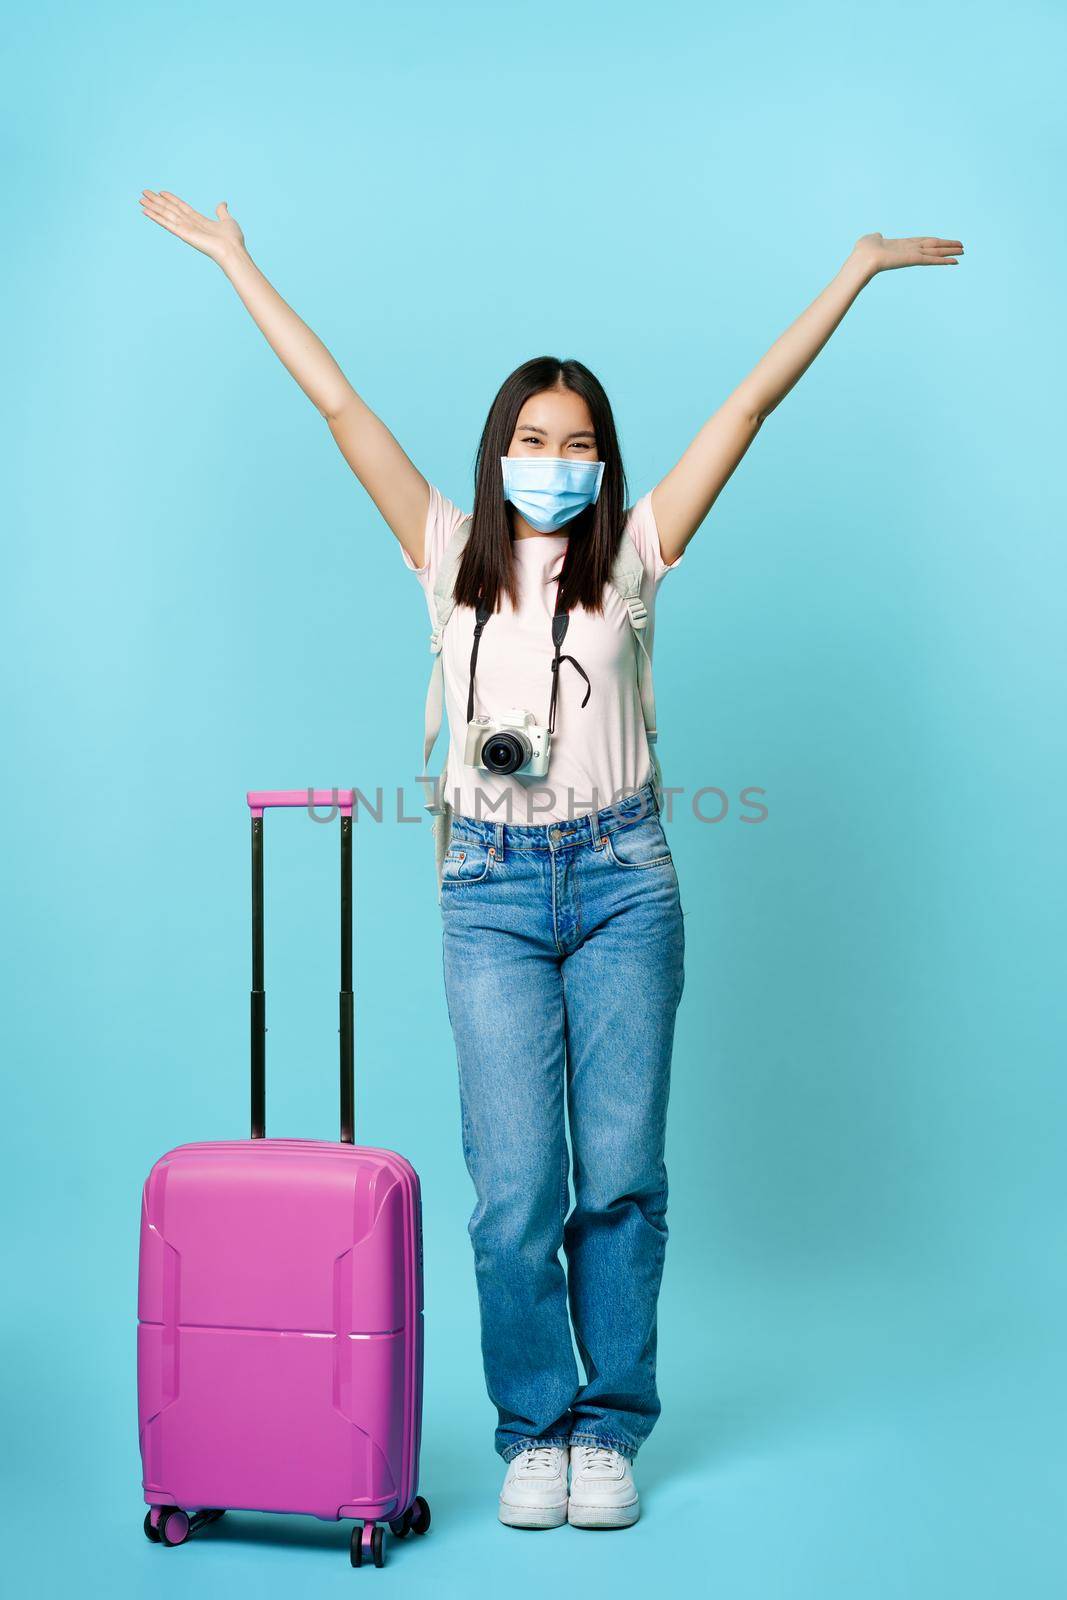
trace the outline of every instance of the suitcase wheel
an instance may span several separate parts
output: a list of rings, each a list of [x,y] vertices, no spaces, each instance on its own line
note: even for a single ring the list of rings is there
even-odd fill
[[[191,1523],[188,1514],[179,1508],[165,1508],[160,1518],[158,1532],[160,1541],[164,1546],[171,1547],[183,1544],[191,1532]]]
[[[350,1544],[350,1558],[352,1567],[359,1567],[372,1562],[375,1567],[383,1567],[385,1563],[384,1548],[384,1528],[377,1524],[358,1524],[353,1528]]]
[[[429,1504],[420,1494],[404,1513],[402,1517],[389,1523],[390,1532],[396,1537],[402,1539],[407,1537],[411,1531],[419,1535],[427,1533],[431,1520]]]
[[[171,1506],[149,1507],[144,1520],[144,1531],[150,1542],[172,1547],[182,1544],[198,1529],[217,1521],[224,1515],[224,1509],[203,1509],[191,1515],[179,1507]]]

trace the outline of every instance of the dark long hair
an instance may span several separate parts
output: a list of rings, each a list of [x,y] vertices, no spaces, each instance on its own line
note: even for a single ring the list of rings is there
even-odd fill
[[[542,356],[523,363],[504,380],[492,404],[479,443],[475,465],[475,492],[472,527],[456,579],[456,603],[474,608],[481,601],[492,611],[497,610],[503,593],[518,605],[518,583],[509,503],[504,500],[500,458],[508,453],[522,407],[530,397],[549,389],[562,387],[583,397],[590,411],[596,436],[597,459],[606,463],[598,499],[565,525],[569,540],[558,591],[560,604],[571,610],[580,605],[590,611],[602,612],[604,589],[624,529],[626,482],[614,419],[606,393],[596,376],[578,360]]]

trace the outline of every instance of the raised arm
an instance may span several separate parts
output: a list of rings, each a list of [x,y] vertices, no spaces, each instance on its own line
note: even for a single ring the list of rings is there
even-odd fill
[[[697,434],[678,462],[651,493],[664,561],[671,562],[681,555],[743,457],[766,417],[774,410],[819,354],[864,286],[880,271],[903,266],[954,264],[964,249],[960,241],[923,237],[888,240],[877,232],[860,238],[837,275],[775,343]]]
[[[217,220],[203,216],[171,192],[143,190],[140,203],[144,214],[215,261],[229,280],[275,353],[328,423],[339,449],[405,550],[418,567],[423,564],[425,523],[429,502],[429,485],[383,422],[357,394],[326,347],[277,292],[249,256],[241,229],[222,201],[216,208]]]

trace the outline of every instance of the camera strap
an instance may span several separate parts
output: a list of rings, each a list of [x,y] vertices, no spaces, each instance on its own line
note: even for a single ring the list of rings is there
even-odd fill
[[[476,622],[474,631],[472,652],[470,661],[469,680],[466,720],[469,724],[474,719],[475,691],[475,674],[482,632],[491,615],[489,609],[480,601],[476,610]]]
[[[548,724],[549,733],[554,733],[558,696],[560,664],[566,661],[574,666],[586,683],[586,692],[581,704],[583,710],[591,695],[591,680],[575,657],[561,652],[569,624],[569,612],[557,607],[552,619],[552,637],[554,648],[554,656],[551,664],[552,684]],[[470,665],[466,720],[469,724],[475,716],[475,676],[482,633],[492,613],[482,602],[477,606]]]
[[[552,635],[555,651],[551,666],[552,684],[548,726],[550,734],[554,733],[559,684],[559,670],[562,662],[569,661],[577,670],[587,685],[585,695],[581,703],[583,709],[587,703],[591,693],[591,684],[588,676],[575,657],[561,653],[569,624],[569,613],[565,610],[557,609],[552,620]]]

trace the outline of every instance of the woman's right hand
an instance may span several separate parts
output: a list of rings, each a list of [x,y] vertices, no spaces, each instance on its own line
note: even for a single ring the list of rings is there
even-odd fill
[[[156,192],[144,189],[140,199],[143,213],[181,239],[220,264],[228,253],[244,246],[244,236],[237,222],[229,215],[226,201],[220,202],[216,207],[217,221],[198,212],[177,196],[167,191]]]
[[[425,566],[425,530],[430,496],[428,484],[387,427],[356,392],[324,344],[275,289],[248,254],[240,227],[228,213],[226,201],[216,205],[216,219],[205,216],[168,191],[141,191],[142,213],[218,263],[277,356],[328,423],[337,445],[417,569]]]

